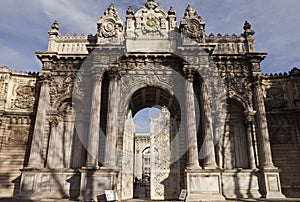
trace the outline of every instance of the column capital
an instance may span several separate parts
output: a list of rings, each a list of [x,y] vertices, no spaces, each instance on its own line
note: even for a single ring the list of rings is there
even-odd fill
[[[95,79],[97,81],[102,81],[103,79],[103,73],[101,73],[97,71],[98,72],[94,71],[96,72],[93,72],[92,76],[94,80]]]
[[[187,81],[192,82],[193,82],[194,76],[194,67],[192,65],[186,64],[185,64],[183,68],[183,73]]]
[[[258,74],[254,76],[254,86],[261,86],[262,84],[262,76]]]
[[[110,80],[113,79],[120,80],[121,78],[125,73],[126,72],[125,69],[121,68],[120,67],[118,64],[113,64],[115,65],[110,65],[108,72],[109,72],[109,76]]]
[[[41,84],[49,84],[52,76],[50,72],[42,72],[39,76],[39,77]]]
[[[255,119],[256,111],[249,111],[245,112],[246,119],[246,123],[251,123],[255,122]]]
[[[62,118],[58,115],[54,116],[52,116],[48,118],[49,123],[51,127],[55,127],[59,124],[58,123],[62,121]]]

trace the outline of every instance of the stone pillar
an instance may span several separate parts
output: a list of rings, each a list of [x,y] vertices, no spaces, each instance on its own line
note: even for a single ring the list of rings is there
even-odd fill
[[[213,169],[217,167],[215,157],[214,141],[213,132],[212,117],[211,102],[211,98],[209,95],[208,88],[207,88],[205,83],[202,83],[201,89],[202,88],[203,109],[203,116],[204,136],[203,134],[204,141],[203,143],[204,147],[204,151],[201,150],[201,154],[203,154],[204,160],[204,168]]]
[[[260,144],[260,150],[259,148],[260,154],[259,153],[260,158],[260,167],[269,168],[273,168],[274,166],[272,161],[271,148],[269,139],[269,135],[267,123],[266,114],[263,96],[261,82],[260,78],[259,77],[254,86],[254,93],[255,105],[257,113],[256,114],[257,124],[258,140]]]
[[[281,192],[280,176],[279,175],[280,170],[274,166],[272,160],[271,147],[269,137],[265,108],[263,95],[262,90],[261,79],[259,75],[257,75],[254,87],[254,100],[257,113],[256,112],[257,126],[257,137],[259,144],[259,150],[260,170],[261,174],[260,179],[260,188],[262,195],[262,197],[267,198],[283,198],[285,197]]]
[[[112,73],[112,75],[110,75],[110,80],[108,92],[108,101],[107,120],[106,139],[105,150],[104,167],[109,168],[116,168],[116,162],[117,160],[116,155],[117,157],[116,145],[118,133],[118,118],[119,98],[120,98],[119,75],[116,73]]]
[[[203,170],[199,165],[198,157],[197,138],[195,110],[195,98],[193,88],[193,67],[185,65],[184,69],[186,74],[185,88],[186,86],[186,101],[185,105],[186,109],[186,135],[188,147],[187,158],[187,166],[185,172],[185,186],[187,193],[186,201],[199,201],[200,199],[204,201],[224,200],[226,199],[222,196],[221,185],[221,175],[220,170],[215,169],[211,169]],[[215,165],[214,154],[206,159],[207,164],[212,164],[213,161]],[[208,147],[212,142],[212,138],[207,138]],[[212,129],[210,125],[210,130]]]
[[[43,146],[44,140],[45,131],[46,123],[46,110],[49,109],[49,102],[50,98],[49,91],[49,81],[47,77],[49,75],[45,75],[45,77],[41,78],[41,83],[39,99],[38,104],[37,111],[34,128],[33,139],[32,139],[30,155],[29,159],[28,168],[43,168],[46,158],[43,152],[44,144]]]
[[[252,138],[254,134],[252,132],[252,127],[254,120],[254,113],[256,112],[249,112],[249,115],[248,113],[246,121],[247,133],[248,150],[249,152],[249,162],[251,170],[256,168],[255,157],[253,142],[253,138]]]
[[[57,161],[58,156],[57,155],[58,152],[62,152],[57,148],[57,144],[62,144],[59,142],[57,142],[57,135],[56,137],[57,131],[58,121],[57,117],[54,117],[49,120],[50,128],[50,135],[48,149],[47,160],[46,167],[49,168],[58,168]],[[58,134],[61,135],[63,134]]]
[[[93,87],[91,106],[90,119],[88,138],[87,149],[87,154],[86,167],[89,168],[98,168],[98,153],[99,147],[100,127],[100,118],[101,100],[102,76],[103,75],[95,75],[95,79]]]
[[[200,169],[198,157],[197,136],[196,124],[195,107],[195,103],[194,99],[195,99],[193,87],[193,76],[191,72],[190,72],[186,74],[186,79],[185,83],[186,93],[186,129],[187,147],[188,151],[187,152],[187,162],[186,167],[188,170],[191,169]]]

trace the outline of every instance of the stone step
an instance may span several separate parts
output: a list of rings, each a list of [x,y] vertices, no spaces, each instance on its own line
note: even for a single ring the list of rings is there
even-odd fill
[[[10,159],[12,160],[8,160],[2,161],[0,163],[0,167],[8,165],[23,165],[23,161],[25,160],[20,159],[22,160]]]
[[[23,164],[21,165],[16,165],[4,166],[0,166],[0,170],[4,172],[7,172],[20,171],[20,169],[22,169],[24,167]]]
[[[23,153],[9,153],[11,154],[7,153],[5,154],[0,154],[0,159],[11,158],[16,158],[20,159],[23,158],[24,159],[25,158],[25,154]]]
[[[26,150],[26,146],[20,145],[4,145],[1,147],[1,151],[17,150],[24,150],[25,151]]]

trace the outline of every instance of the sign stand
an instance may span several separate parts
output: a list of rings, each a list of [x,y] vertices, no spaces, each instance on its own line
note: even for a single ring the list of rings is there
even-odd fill
[[[186,189],[182,189],[180,194],[179,197],[180,202],[181,201],[185,201],[187,194],[187,190]]]
[[[117,192],[114,190],[105,190],[106,200],[107,201],[118,201],[119,200],[118,197]]]

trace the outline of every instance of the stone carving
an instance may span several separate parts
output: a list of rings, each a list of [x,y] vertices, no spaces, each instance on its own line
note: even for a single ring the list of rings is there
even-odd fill
[[[7,139],[7,142],[10,144],[26,144],[28,139],[29,129],[30,128],[25,127],[21,127],[23,128],[16,128],[12,129]]]
[[[266,90],[267,91],[266,94],[267,96],[265,100],[266,106],[266,107],[269,111],[274,110],[280,108],[284,108],[287,106],[287,102],[285,99],[285,92],[282,86],[275,86],[271,88]]]
[[[292,136],[291,131],[292,133],[293,129],[292,127],[271,127],[270,130],[270,137],[271,143],[276,144],[288,144],[292,143]],[[280,124],[282,123],[277,123]]]
[[[234,71],[235,66],[229,65],[227,66],[220,67],[221,71],[221,76],[224,80],[225,84],[225,88],[227,92],[229,97],[234,97],[235,95],[241,98],[251,107],[253,106],[252,99],[253,94],[252,91],[252,85],[249,78],[247,74],[247,70],[245,70],[241,72]]]
[[[15,100],[14,101],[14,105],[16,108],[23,109],[28,109],[32,108],[34,103],[35,97],[35,88],[34,86],[24,85],[26,86],[21,86],[16,89],[16,93],[17,95]]]
[[[151,189],[151,200],[157,200],[174,199],[174,196],[178,196],[180,190],[179,187],[179,166],[178,162],[171,162],[171,158],[173,151],[170,146],[171,144],[172,134],[170,134],[170,113],[166,107],[163,107],[157,119],[151,119],[150,128],[150,140],[151,162],[151,178],[150,182],[153,189]]]
[[[76,78],[76,73],[72,73],[64,77],[59,77],[59,76],[52,78],[52,79],[50,87],[50,103],[52,104],[57,100],[62,97],[67,96],[76,95],[83,96],[83,89],[81,79],[83,77],[79,76]]]
[[[122,187],[125,187],[124,188],[122,192],[122,199],[131,199],[133,196],[133,182],[132,184],[133,179],[133,175],[134,155],[134,138],[135,124],[134,124],[131,111],[129,111],[128,115],[125,121],[124,129],[123,144],[123,150],[122,171]]]
[[[107,12],[106,10],[103,17],[101,17],[101,18],[97,24],[98,26],[98,37],[101,38],[109,38],[117,36],[117,35],[123,31],[123,24],[121,19],[118,15],[117,9],[116,8],[114,4],[111,4],[107,10]]]
[[[189,4],[185,12],[184,18],[181,20],[180,25],[180,32],[186,36],[197,41],[198,42],[204,42],[205,38],[205,23],[204,19],[200,17],[194,8],[190,5]]]
[[[155,0],[148,0],[136,13],[134,17],[133,14],[132,9],[128,9],[127,22],[127,31],[135,31],[135,37],[143,37],[158,38],[167,37],[167,31],[175,29],[176,21],[175,10],[170,8],[169,14],[162,8],[159,5]],[[135,24],[133,23],[135,20]]]
[[[173,79],[171,75],[148,75],[144,74],[146,75],[137,75],[133,77],[133,76],[126,75],[121,78],[121,93],[127,92],[125,91],[133,86],[140,83],[143,83],[147,85],[156,85],[160,83],[163,83],[171,87],[173,84]]]
[[[10,75],[11,71],[7,66],[3,66],[0,68],[0,72],[2,73],[0,76],[0,99],[4,99],[5,100],[7,96],[7,92],[9,77],[10,79],[9,73]]]

